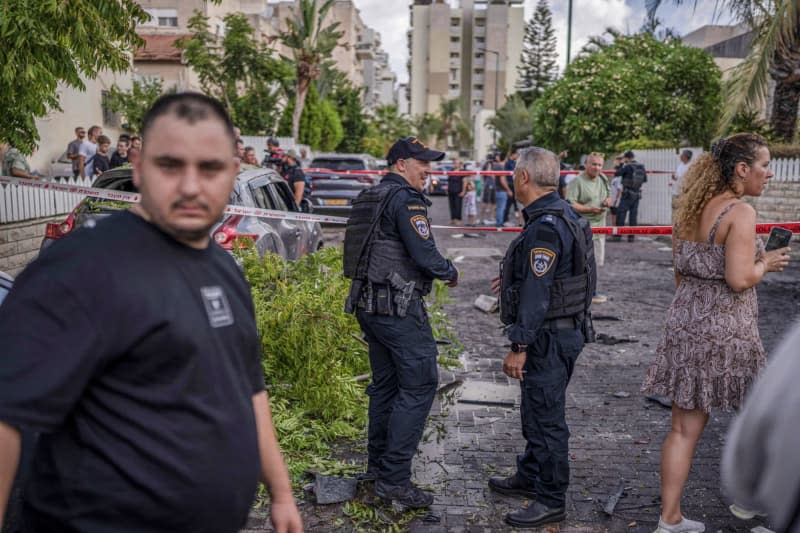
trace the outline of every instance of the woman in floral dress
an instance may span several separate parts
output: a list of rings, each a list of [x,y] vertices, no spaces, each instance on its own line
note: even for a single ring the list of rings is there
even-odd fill
[[[765,353],[759,336],[755,287],[767,272],[782,270],[788,262],[788,248],[766,252],[755,232],[756,211],[740,198],[761,195],[771,175],[769,151],[765,140],[754,134],[738,134],[718,142],[692,165],[685,176],[673,233],[673,251],[677,290],[668,312],[663,337],[658,346],[655,360],[646,373],[643,391],[668,397],[672,402],[672,424],[661,454],[661,485],[662,507],[657,533],[684,533],[705,531],[704,524],[683,517],[680,507],[681,495],[690,469],[693,453],[712,409],[738,409],[742,404],[747,390],[765,364]]]

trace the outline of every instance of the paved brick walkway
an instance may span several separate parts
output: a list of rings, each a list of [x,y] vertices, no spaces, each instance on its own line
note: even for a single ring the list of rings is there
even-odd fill
[[[639,390],[645,369],[651,360],[674,289],[669,243],[640,237],[635,243],[607,243],[606,266],[600,270],[599,290],[609,296],[608,303],[595,306],[597,332],[619,338],[632,338],[639,342],[588,345],[580,356],[568,393],[567,416],[571,431],[570,450],[572,472],[566,523],[541,531],[584,532],[649,532],[654,530],[659,511],[659,453],[669,425],[669,410],[644,399]],[[486,315],[472,306],[475,296],[489,293],[488,281],[497,271],[496,251],[502,252],[513,236],[506,234],[489,234],[476,239],[438,232],[437,243],[441,249],[453,251],[463,277],[446,308],[464,347],[463,368],[454,374],[443,372],[441,386],[458,379],[464,384],[451,387],[435,401],[424,442],[415,462],[415,481],[432,489],[437,497],[433,510],[441,519],[437,525],[414,520],[409,529],[415,532],[496,532],[513,530],[503,523],[504,514],[521,506],[522,501],[490,493],[486,485],[489,476],[513,473],[516,454],[523,449],[518,407],[519,385],[501,372],[501,362],[506,350],[497,315]],[[683,501],[685,515],[705,522],[709,532],[743,532],[765,522],[738,520],[728,513],[719,482],[719,461],[730,414],[714,412],[698,448]],[[796,263],[784,273],[773,275],[759,288],[761,334],[768,349],[775,345],[784,329],[800,314],[800,269]],[[307,531],[353,531],[350,521],[333,522],[342,517],[341,506],[318,506],[305,502],[303,509]],[[621,486],[625,490],[611,518],[601,511],[607,500]],[[257,511],[252,517],[249,531],[265,531],[267,518]],[[464,402],[482,400],[492,402],[485,405]],[[618,317],[622,320],[602,320],[603,316]],[[438,220],[446,219],[443,208]],[[437,199],[435,208],[445,205]]]

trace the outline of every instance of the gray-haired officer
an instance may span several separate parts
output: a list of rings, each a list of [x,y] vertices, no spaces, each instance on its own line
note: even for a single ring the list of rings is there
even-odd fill
[[[521,381],[522,396],[521,405],[522,429],[526,444],[525,452],[517,457],[517,473],[507,478],[490,478],[489,487],[498,493],[525,497],[534,500],[527,508],[507,514],[506,521],[514,527],[535,527],[565,519],[565,496],[569,481],[568,444],[569,432],[565,417],[565,392],[577,358],[585,343],[594,341],[589,310],[596,280],[591,228],[558,193],[559,161],[552,152],[536,147],[522,150],[514,174],[516,197],[526,206],[523,213],[526,222],[522,234],[511,243],[501,266],[501,276],[494,280],[493,289],[500,290],[501,319],[506,326],[511,348],[504,360],[503,369],[507,375]]]
[[[410,483],[411,465],[438,385],[437,350],[422,297],[430,292],[434,278],[444,280],[452,287],[457,284],[458,273],[451,261],[444,258],[436,248],[427,214],[430,202],[422,193],[431,162],[443,159],[444,153],[430,149],[413,137],[398,139],[388,153],[389,172],[378,185],[359,194],[355,201],[347,224],[344,243],[344,274],[353,280],[346,306],[347,312],[354,312],[368,342],[372,381],[367,390],[369,396],[368,469],[364,479],[374,479],[376,495],[411,508],[422,508],[432,505],[433,497]]]

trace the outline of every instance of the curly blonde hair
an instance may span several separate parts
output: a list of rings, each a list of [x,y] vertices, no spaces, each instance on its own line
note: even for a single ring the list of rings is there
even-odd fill
[[[679,231],[683,237],[692,235],[699,221],[701,213],[712,198],[725,192],[732,192],[737,198],[742,196],[741,185],[737,183],[735,169],[737,163],[744,162],[750,165],[754,164],[759,148],[768,146],[766,140],[758,135],[750,133],[739,133],[727,138],[722,138],[713,145],[711,151],[702,154],[689,168],[684,177],[675,220],[675,232]]]

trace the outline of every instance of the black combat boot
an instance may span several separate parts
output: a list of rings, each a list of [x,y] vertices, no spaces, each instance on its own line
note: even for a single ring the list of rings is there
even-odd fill
[[[546,524],[560,522],[566,518],[566,514],[565,507],[549,507],[539,502],[534,502],[526,508],[506,515],[506,522],[511,525],[517,528],[535,528]]]
[[[401,485],[389,485],[379,480],[375,485],[375,494],[380,498],[398,503],[408,508],[415,509],[426,508],[433,504],[433,495],[418,488],[409,481]]]
[[[500,494],[511,496],[517,496],[532,499],[536,499],[536,494],[531,486],[518,474],[506,478],[494,477],[490,478],[488,485],[491,490]]]

